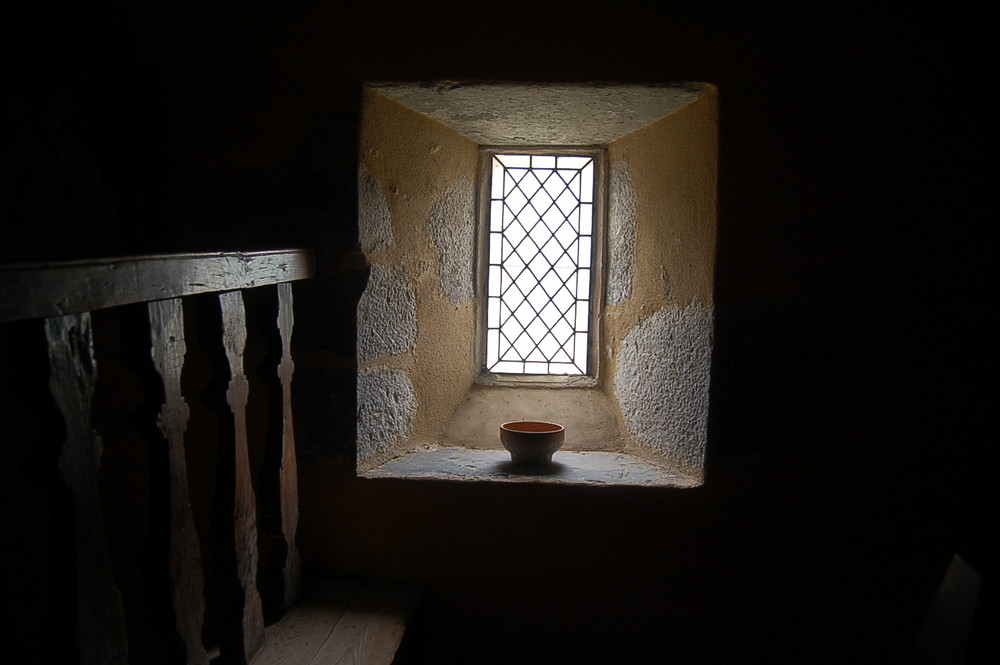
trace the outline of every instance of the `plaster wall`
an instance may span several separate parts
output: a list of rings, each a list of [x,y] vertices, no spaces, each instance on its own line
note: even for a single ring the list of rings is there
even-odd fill
[[[699,473],[703,465],[708,411],[709,371],[711,365],[717,176],[717,89],[709,84],[700,84],[703,93],[696,101],[609,144],[610,192],[608,302],[604,316],[603,337],[606,388],[618,408],[625,431],[641,450],[652,451],[689,473]]]
[[[389,83],[378,85],[380,92],[455,129],[480,145],[564,146],[571,145],[589,146],[606,144],[677,110],[699,96],[698,85],[682,84],[552,83],[529,83],[525,84],[445,81],[433,84]]]
[[[498,427],[500,423],[516,420],[550,420],[568,425],[562,450],[607,451],[620,450],[622,444],[620,431],[615,412],[603,390],[596,388],[552,388],[475,385],[469,392],[466,398],[458,407],[442,433],[442,445],[482,449],[496,449],[500,447]]]
[[[475,217],[474,186],[478,155],[476,144],[445,126],[367,87],[364,92],[359,168],[359,239],[370,268],[369,283],[358,305],[358,442],[358,468],[365,469],[392,455],[398,446],[435,442],[446,421],[471,386],[475,373],[474,318],[472,258]]]

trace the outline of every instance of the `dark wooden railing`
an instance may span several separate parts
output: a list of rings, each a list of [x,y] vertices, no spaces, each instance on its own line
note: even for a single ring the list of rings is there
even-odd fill
[[[293,319],[291,282],[313,276],[313,254],[305,250],[153,256],[0,267],[0,322],[43,318],[48,348],[51,394],[64,420],[66,436],[58,461],[59,471],[72,496],[77,565],[76,636],[80,662],[84,665],[127,665],[129,658],[122,598],[115,583],[103,526],[97,479],[103,444],[90,419],[97,370],[90,311],[145,302],[148,310],[152,361],[162,381],[165,398],[156,421],[167,447],[170,481],[168,562],[173,612],[189,665],[211,662],[202,640],[205,600],[201,548],[192,512],[185,455],[185,433],[190,411],[180,386],[186,351],[182,297],[203,293],[217,293],[222,320],[223,344],[230,371],[226,396],[232,420],[233,440],[220,443],[233,446],[235,484],[231,541],[240,591],[234,622],[240,634],[223,658],[227,662],[249,662],[264,642],[264,618],[257,582],[258,558],[256,504],[248,453],[246,408],[250,386],[243,366],[247,332],[243,292],[258,287],[276,288],[278,307],[274,317],[283,350],[277,371],[282,393],[282,435],[279,479],[282,589],[283,611],[296,599],[299,588],[299,557],[295,542],[298,508],[290,389],[293,367],[290,350]]]

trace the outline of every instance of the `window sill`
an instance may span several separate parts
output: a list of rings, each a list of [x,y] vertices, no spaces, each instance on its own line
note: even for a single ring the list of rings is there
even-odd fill
[[[694,487],[703,483],[700,476],[693,476],[654,457],[636,454],[625,443],[627,434],[621,430],[609,397],[599,388],[568,389],[564,387],[542,386],[526,387],[474,385],[441,432],[432,441],[412,439],[391,458],[381,460],[358,472],[362,478],[396,478],[464,481],[537,482],[574,485]],[[562,448],[556,452],[551,465],[535,468],[514,465],[499,441],[498,424],[513,420],[540,420],[564,424],[567,435]]]
[[[498,374],[484,372],[475,379],[476,385],[491,387],[529,387],[550,388],[554,387],[571,388],[593,388],[598,386],[598,381],[594,376],[588,375],[534,375],[526,374],[522,375]]]
[[[361,477],[373,479],[423,479],[453,481],[523,482],[597,486],[628,486],[690,488],[699,485],[700,481],[660,468],[631,455],[619,452],[559,450],[553,457],[552,464],[541,467],[520,467],[511,463],[509,454],[504,450],[479,450],[457,447],[443,447],[409,452],[386,462],[362,474]]]

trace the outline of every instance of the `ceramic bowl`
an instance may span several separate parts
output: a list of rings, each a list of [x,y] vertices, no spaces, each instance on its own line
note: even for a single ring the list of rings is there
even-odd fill
[[[536,421],[514,421],[505,423],[500,426],[500,436],[503,446],[510,452],[512,463],[525,466],[537,466],[551,463],[552,456],[563,444],[565,433],[565,427],[555,423]]]

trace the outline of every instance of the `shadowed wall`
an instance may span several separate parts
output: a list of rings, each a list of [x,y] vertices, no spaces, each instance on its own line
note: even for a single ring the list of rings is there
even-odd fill
[[[359,6],[241,4],[116,8],[109,3],[94,12],[70,14],[34,9],[4,24],[3,259],[47,259],[96,254],[305,246],[317,248],[319,277],[296,288],[296,425],[302,472],[300,545],[306,566],[353,574],[427,581],[425,634],[430,663],[902,663],[951,553],[961,551],[984,570],[993,571],[985,526],[997,522],[986,501],[985,393],[972,386],[987,345],[987,258],[979,229],[986,188],[986,106],[970,101],[984,78],[985,30],[973,3],[895,11],[872,5],[661,4],[654,10],[585,2],[576,16],[555,5],[532,5],[526,19],[479,15],[435,3]],[[355,480],[352,476],[356,430],[356,306],[370,275],[355,257],[361,81],[468,79],[513,80],[712,81],[720,90],[719,226],[714,298],[716,331],[705,486],[694,490],[661,492]],[[62,580],[57,554],[64,546],[45,521],[60,492],[31,474],[46,416],[33,405],[45,395],[24,377],[25,335],[4,329],[5,519],[27,544],[6,540],[4,625],[16,628],[8,643],[30,647],[47,638],[46,619],[65,615],[31,580]],[[131,551],[117,563],[126,590],[142,608],[141,550],[132,511],[109,515],[110,539]],[[107,461],[106,501],[135,499],[149,482],[127,475],[129,463]],[[485,45],[483,36],[511,23],[519,30],[514,41]]]

